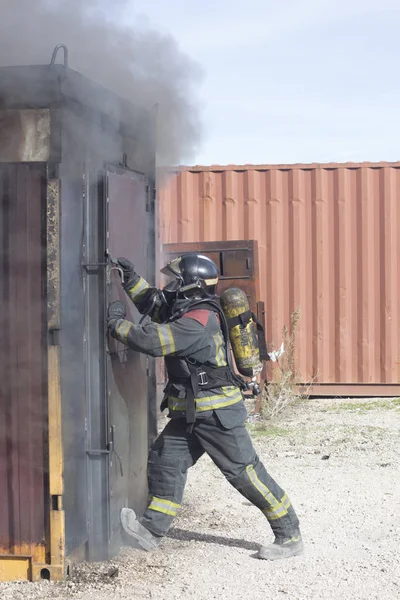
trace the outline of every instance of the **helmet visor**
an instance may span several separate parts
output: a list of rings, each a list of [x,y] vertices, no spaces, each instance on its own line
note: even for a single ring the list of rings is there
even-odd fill
[[[163,289],[163,290],[167,292],[174,293],[178,292],[182,285],[182,281],[175,277],[169,281]]]
[[[177,277],[181,278],[182,274],[181,273],[180,265],[181,261],[181,257],[178,257],[169,262],[164,268],[160,271],[162,274],[169,275],[173,274],[176,278]]]

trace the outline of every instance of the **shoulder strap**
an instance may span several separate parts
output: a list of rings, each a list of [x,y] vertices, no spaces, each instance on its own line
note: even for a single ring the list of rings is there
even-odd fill
[[[252,317],[254,321],[254,314],[249,310],[247,311],[242,313],[234,317],[227,319],[228,327],[231,328],[238,325],[240,325],[245,328],[250,321]]]
[[[207,309],[218,314],[220,321],[221,329],[223,334],[226,347],[226,357],[228,366],[234,383],[242,390],[247,390],[247,385],[244,379],[235,373],[234,365],[233,365],[228,323],[224,313],[220,305],[215,300],[209,299],[202,299],[191,305],[191,309],[198,306],[207,306]]]
[[[264,329],[254,313],[252,313],[251,316],[256,325],[259,349],[259,353],[261,361],[267,361],[271,359],[268,354],[265,333]]]

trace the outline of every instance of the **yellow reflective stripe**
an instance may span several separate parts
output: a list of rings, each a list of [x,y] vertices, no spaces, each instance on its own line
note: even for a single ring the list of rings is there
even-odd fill
[[[225,351],[223,347],[221,347],[220,352],[217,358],[217,366],[221,367],[226,366],[227,366],[227,363],[225,357]]]
[[[176,516],[177,512],[181,505],[169,500],[164,499],[153,496],[147,508],[152,510],[166,514],[172,516]]]
[[[288,540],[283,542],[283,545],[291,543],[300,541],[301,540],[301,536],[295,536]]]
[[[238,388],[229,386],[221,388],[223,393],[216,395],[200,397],[195,399],[196,408],[196,412],[202,412],[232,405],[241,401],[243,397],[242,394]],[[172,396],[168,396],[168,406],[171,411],[186,411],[186,398],[177,398]]]
[[[161,346],[162,355],[166,355],[167,353],[167,341],[165,337],[163,329],[162,330],[161,325],[158,329],[158,333]]]
[[[271,517],[272,520],[283,517],[287,514],[287,508],[280,502],[277,499],[267,487],[264,483],[261,482],[256,473],[252,464],[246,467],[246,471],[251,483],[260,493],[267,501],[270,505],[269,509],[264,509],[263,512],[269,518]],[[286,503],[289,502],[287,498]]]
[[[136,284],[131,288],[128,291],[129,297],[130,297],[132,301],[137,300],[139,295],[143,293],[144,291],[150,287],[146,280],[142,278],[140,278]]]
[[[235,404],[241,401],[242,397],[241,392],[238,392],[233,398],[227,399],[222,396],[216,396],[212,401],[209,397],[196,399],[196,411],[199,412],[221,408]],[[219,401],[215,400],[219,397]]]
[[[216,348],[216,363],[217,367],[226,366],[225,349],[224,345],[223,344],[223,338],[221,333],[218,333],[213,336],[213,338]]]
[[[168,406],[169,410],[174,411],[185,411],[186,409],[186,399],[180,399],[170,396],[168,396]]]
[[[263,509],[262,511],[265,515],[269,521],[274,520],[281,518],[287,514],[287,512],[286,508],[282,505],[281,506],[273,509]]]
[[[170,352],[171,354],[175,352],[176,349],[175,344],[175,343],[171,329],[172,328],[168,325],[167,325],[163,327],[165,327],[167,334],[170,348]]]
[[[174,340],[170,325],[158,325],[158,333],[162,351],[162,355],[166,355],[173,354],[176,349]]]
[[[133,325],[133,324],[128,321],[123,320],[120,323],[116,328],[116,332],[118,336],[121,341],[125,342],[127,341],[127,337]]]
[[[182,506],[181,505],[172,501],[167,499],[161,498],[154,496],[150,496],[151,500],[163,505],[172,507],[178,509]]]
[[[239,395],[242,399],[242,395],[239,389],[235,386],[223,386],[221,389],[221,393],[216,395],[208,396],[204,396],[205,401],[206,400],[215,399],[219,399],[222,397],[231,397]],[[199,400],[203,400],[203,396],[197,399]]]

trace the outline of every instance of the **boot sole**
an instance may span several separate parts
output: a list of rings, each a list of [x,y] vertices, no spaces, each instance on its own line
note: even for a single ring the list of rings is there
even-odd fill
[[[147,552],[155,549],[157,546],[148,542],[142,537],[138,534],[128,529],[123,528],[125,533],[129,538],[131,541],[132,537],[137,543],[140,547],[140,549],[141,549]]]
[[[124,516],[124,508],[121,512],[121,516],[120,519],[122,527],[125,533],[129,538],[133,538],[139,545],[142,549],[146,551],[150,551],[156,548],[158,544],[147,540],[144,537],[130,529],[125,521]]]
[[[275,561],[273,560],[280,560],[303,555],[304,553],[304,546],[302,543],[301,546],[293,549],[286,548],[284,552],[277,554],[268,555],[268,551],[266,550],[264,555],[262,548],[261,547],[256,557],[263,560]]]

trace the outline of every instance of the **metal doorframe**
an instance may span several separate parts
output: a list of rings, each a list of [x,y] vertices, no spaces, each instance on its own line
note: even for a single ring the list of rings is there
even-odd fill
[[[108,540],[109,536],[109,454],[107,430],[108,426],[107,410],[106,359],[106,265],[105,257],[106,237],[105,217],[106,213],[106,198],[105,171],[85,170],[82,183],[84,219],[84,237],[82,251],[82,259],[85,306],[85,323],[84,342],[86,363],[85,367],[87,410],[86,431],[86,448],[88,483],[88,540],[87,557],[89,561],[101,561],[109,558]]]

